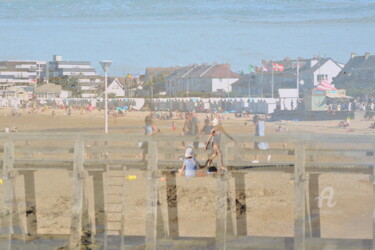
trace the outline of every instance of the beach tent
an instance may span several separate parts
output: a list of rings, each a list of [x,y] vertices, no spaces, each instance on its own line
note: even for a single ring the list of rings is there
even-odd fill
[[[336,90],[336,89],[332,84],[325,80],[324,80],[322,81],[321,81],[317,87],[314,89],[321,90]]]

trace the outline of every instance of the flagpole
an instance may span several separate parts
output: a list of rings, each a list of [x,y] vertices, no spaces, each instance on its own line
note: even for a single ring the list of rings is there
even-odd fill
[[[299,98],[299,67],[298,56],[296,61],[297,63],[296,69],[297,69],[296,77],[297,79],[296,78],[297,82],[297,98]]]
[[[251,71],[249,74],[248,88],[248,98],[250,98],[250,85],[251,75]]]
[[[274,98],[274,71],[273,66],[273,62],[271,59],[271,71],[272,69],[271,76],[271,89],[272,93],[271,97]]]
[[[264,65],[262,63],[262,72],[261,70],[262,74],[261,77],[262,75],[262,81],[261,92],[261,96],[263,99],[264,91],[264,68],[263,70]]]

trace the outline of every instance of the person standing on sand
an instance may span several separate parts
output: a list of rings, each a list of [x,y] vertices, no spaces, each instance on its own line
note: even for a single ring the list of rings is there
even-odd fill
[[[216,119],[213,119],[212,123],[214,127],[212,130],[210,135],[206,142],[206,150],[211,147],[212,148],[212,152],[210,157],[207,161],[206,164],[206,168],[208,169],[215,158],[218,157],[218,171],[225,170],[227,170],[223,163],[223,161],[222,152],[220,148],[221,136],[222,133],[232,140],[234,140],[223,128],[219,119],[215,118]]]
[[[152,117],[151,115],[147,115],[145,119],[145,135],[150,136],[152,136],[158,133],[158,129],[156,127],[153,123]],[[148,143],[149,142],[145,141],[142,143],[138,143],[138,145],[141,144],[140,147],[141,148],[143,149],[142,160],[145,160],[145,157],[148,152]]]
[[[256,127],[255,132],[255,136],[265,136],[265,127],[263,119],[258,115],[255,115],[253,119],[253,122]],[[266,142],[255,142],[254,145],[254,149],[267,150],[269,147],[268,143]],[[255,160],[252,161],[252,163],[259,163],[259,156],[257,153],[255,156]],[[270,153],[267,157],[267,161],[271,161],[271,157]]]

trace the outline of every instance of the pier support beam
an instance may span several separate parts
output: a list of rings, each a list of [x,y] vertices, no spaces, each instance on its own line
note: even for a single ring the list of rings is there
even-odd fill
[[[145,242],[147,250],[156,249],[157,231],[157,204],[158,200],[157,196],[158,192],[157,185],[158,178],[157,177],[157,164],[158,160],[157,155],[157,143],[149,139],[148,146],[147,179],[147,192],[146,223]]]
[[[246,188],[245,183],[245,179],[246,173],[240,172],[236,172],[238,173],[233,173],[233,174],[235,181],[235,197],[236,215],[237,235],[242,236],[246,236],[247,234],[247,216],[246,195],[245,190]]]
[[[295,145],[295,164],[294,169],[295,191],[294,189],[295,195],[294,218],[294,250],[305,250],[305,214],[306,190],[306,186],[305,178],[306,180],[305,171],[305,143],[299,143]]]
[[[103,172],[94,172],[92,173],[93,179],[93,184],[94,200],[95,220],[96,234],[97,238],[103,237],[104,236],[105,224],[105,212],[104,193],[104,189]]]
[[[227,230],[227,220],[228,190],[228,176],[226,172],[222,174],[218,174],[216,177],[216,236],[215,249],[220,250],[226,250]]]
[[[73,175],[73,191],[71,223],[70,232],[69,245],[69,249],[80,249],[81,245],[82,225],[82,218],[84,202],[85,197],[84,193],[85,179],[85,175],[83,163],[84,161],[84,142],[80,140],[75,142],[74,152]]]
[[[0,233],[5,236],[5,241],[0,241],[0,249],[11,249],[12,236],[13,232],[13,214],[14,206],[13,208],[14,200],[14,141],[6,140],[4,144],[3,172],[2,176],[3,182],[3,203],[0,215],[1,221],[1,228]]]
[[[373,192],[373,205],[372,222],[372,226],[373,230],[372,235],[372,249],[375,250],[375,140],[373,143],[373,169],[372,176]]]
[[[313,237],[320,238],[321,234],[320,227],[320,209],[318,206],[318,201],[315,199],[320,196],[319,189],[319,178],[320,174],[312,173],[310,175],[309,173],[308,184],[307,182],[309,193],[308,192],[309,198],[309,207],[310,211],[311,227],[311,233],[310,230],[310,225],[306,225],[308,226],[308,230],[306,230],[307,233]]]
[[[24,176],[25,200],[26,206],[26,232],[28,236],[35,237],[37,236],[37,230],[38,226],[37,219],[36,196],[35,191],[35,171],[23,171],[19,172]]]
[[[168,209],[167,207],[168,215],[168,234],[169,238],[175,238],[179,237],[179,232],[178,213],[177,192],[176,177],[176,173],[172,172],[172,173],[166,175],[167,181],[166,185],[167,193],[167,203]]]

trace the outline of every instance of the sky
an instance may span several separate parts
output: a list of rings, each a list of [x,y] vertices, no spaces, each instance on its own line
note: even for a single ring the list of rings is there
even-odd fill
[[[293,58],[297,57],[310,58],[314,56],[330,57],[339,62],[344,63],[348,61],[351,51],[361,55],[366,52],[375,53],[375,0],[328,0],[324,1],[312,0],[266,0],[262,1],[248,0],[157,0],[153,1],[139,0],[109,0],[105,1],[93,0],[67,0],[63,1],[53,0],[0,0],[0,60],[52,60],[53,54],[61,55],[66,60],[89,60],[101,75],[100,60],[112,60],[113,64],[109,74],[119,76],[129,73],[143,74],[146,67],[165,67],[207,63],[230,63],[234,72],[246,71],[249,64],[259,66],[262,60],[281,60],[287,57]]]

